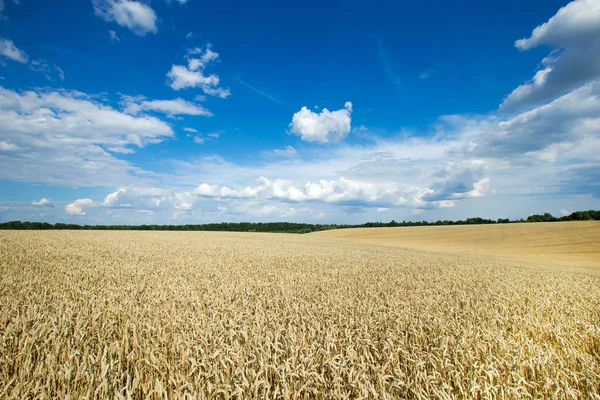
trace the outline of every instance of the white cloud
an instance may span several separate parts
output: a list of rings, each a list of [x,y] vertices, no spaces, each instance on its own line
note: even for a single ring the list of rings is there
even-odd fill
[[[296,209],[293,207],[280,207],[273,205],[269,204],[265,205],[256,212],[255,213],[256,215],[264,217],[264,216],[284,218],[294,216],[296,213]]]
[[[13,151],[19,149],[19,147],[10,142],[4,141],[0,141],[0,151],[4,151],[8,152],[9,151]]]
[[[112,156],[109,151],[122,152],[162,141],[173,134],[171,127],[159,119],[149,116],[132,116],[119,111],[83,93],[71,91],[33,91],[19,92],[0,87],[0,136],[10,152],[4,152],[0,160],[0,179],[88,186],[109,185],[115,182],[125,183],[137,181],[144,175],[142,170]]]
[[[69,215],[82,216],[87,215],[83,209],[86,207],[94,206],[94,201],[88,198],[79,199],[65,206],[65,210]]]
[[[120,39],[115,31],[111,30],[108,31],[111,42],[115,43],[120,41]]]
[[[567,216],[571,214],[571,212],[563,208],[561,208],[560,211],[560,216]]]
[[[204,49],[197,47],[188,49],[188,55],[198,56],[200,58],[189,57],[189,68],[192,70],[197,70],[206,67],[210,62],[215,61],[219,58],[219,54],[211,50],[211,45],[207,45]]]
[[[389,208],[385,208],[379,207],[381,208],[377,208],[376,211],[379,213],[383,213],[389,211]]]
[[[197,48],[189,49],[187,59],[189,65],[172,65],[171,69],[167,74],[167,82],[170,87],[175,90],[179,90],[189,88],[199,88],[207,95],[225,98],[229,96],[230,92],[229,88],[220,87],[220,78],[215,74],[205,75],[204,70],[207,66],[219,58],[219,54],[213,51],[208,44],[205,49]]]
[[[444,200],[436,202],[435,202],[437,207],[442,208],[453,208],[456,204],[456,202],[452,200]],[[479,196],[472,196],[475,197],[481,197]]]
[[[205,143],[205,139],[199,136],[194,136],[193,141],[197,144],[203,144]]]
[[[543,24],[535,28],[529,38],[517,40],[514,45],[521,50],[527,50],[542,45],[550,45],[555,47],[564,48],[578,45],[584,42],[596,41],[600,32],[600,1],[596,0],[575,0],[560,9],[556,14]]]
[[[273,150],[274,153],[279,156],[291,156],[296,155],[297,152],[295,148],[289,145],[282,149],[277,149]]]
[[[34,207],[47,208],[54,208],[55,206],[51,201],[50,199],[43,197],[45,198],[42,198],[38,201],[33,201],[32,204]]]
[[[191,115],[210,116],[214,115],[210,111],[199,105],[185,100],[181,98],[177,98],[172,100],[146,100],[145,98],[141,97],[122,96],[125,104],[126,104],[126,112],[136,115],[141,111],[154,111],[163,113],[170,116],[181,115]]]
[[[187,132],[194,133],[198,133],[198,130],[195,129],[190,127],[184,127],[183,130]]]
[[[257,198],[261,192],[267,188],[263,185],[253,186],[249,186],[238,190],[236,189],[232,189],[226,186],[211,185],[206,183],[202,183],[190,193],[195,196],[211,198],[238,199],[246,199]]]
[[[529,38],[520,39],[515,42],[515,46],[520,50],[525,50],[544,45],[557,49],[547,57],[542,60],[542,67],[530,81],[521,85],[505,98],[500,107],[501,109],[511,111],[532,106],[559,96],[593,79],[600,77],[600,0],[575,0],[559,10],[556,14],[545,23],[535,28]]]
[[[97,205],[107,208],[142,209],[147,210],[187,210],[191,209],[196,199],[195,197],[186,192],[157,188],[135,188],[126,188],[120,189],[107,195],[103,201]]]
[[[0,38],[0,55],[14,61],[21,63],[27,63],[28,57],[26,53],[16,47],[12,41],[4,38]]]
[[[423,199],[430,201],[438,201],[480,197],[484,196],[489,190],[490,184],[490,180],[483,175],[486,173],[484,163],[479,161],[465,167],[459,166],[453,163],[447,165],[445,169],[439,173],[443,180],[435,183],[429,187],[432,191],[423,196]]]
[[[352,102],[346,102],[343,109],[331,112],[325,108],[319,113],[315,113],[304,106],[300,110],[294,114],[290,126],[290,133],[300,136],[302,140],[311,142],[328,143],[336,143],[345,138],[351,130],[351,124]]]
[[[50,203],[50,200],[46,198],[42,198],[38,201],[33,201],[32,204],[38,206],[42,206]]]
[[[227,186],[212,185],[207,183],[203,183],[190,193],[195,196],[201,197],[223,199],[264,199],[294,202],[319,202],[337,204],[359,204],[372,207],[387,206],[408,206],[419,207],[427,205],[422,197],[432,190],[423,190],[396,182],[370,182],[354,180],[343,177],[336,180],[321,180],[313,182],[307,182],[303,185],[295,185],[292,180],[278,179],[272,180],[261,176],[255,185],[248,186],[238,189],[233,189]],[[426,207],[436,207],[436,203]]]
[[[64,80],[64,73],[62,69],[55,64],[44,59],[38,59],[36,60],[32,60],[29,64],[29,69],[42,73],[48,80],[54,80],[52,76],[55,76],[61,80]],[[17,62],[25,64],[29,62],[29,59],[26,53],[16,47],[13,42],[4,38],[0,38],[0,60],[1,62],[1,56]]]
[[[54,80],[52,76],[56,75],[56,77],[62,81],[65,77],[62,69],[54,63],[46,61],[45,59],[38,59],[36,60],[32,60],[29,65],[30,69],[35,71],[40,72],[49,80]]]
[[[156,33],[158,29],[156,25],[157,17],[153,9],[147,5],[138,1],[128,0],[92,0],[95,14],[105,20],[110,22],[114,21],[119,25],[127,28],[138,35],[143,36],[149,33]]]
[[[471,144],[472,151],[479,155],[507,157],[511,155],[528,153],[528,155],[538,157],[547,157],[549,153],[539,153],[544,150],[557,151],[561,149],[551,147],[563,143],[576,143],[588,137],[597,137],[600,127],[600,81],[593,81],[554,100],[550,103],[520,114],[510,119],[502,121],[487,127],[487,135],[483,135]]]

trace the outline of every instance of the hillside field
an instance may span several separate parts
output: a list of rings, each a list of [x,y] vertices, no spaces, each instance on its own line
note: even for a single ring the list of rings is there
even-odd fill
[[[548,223],[505,226],[344,230],[303,235],[209,232],[0,231],[0,398],[156,398],[215,399],[238,398],[301,399],[503,398],[600,399],[600,275],[584,250],[598,251],[598,223]],[[586,268],[566,268],[546,261],[554,258],[564,260],[572,253]],[[511,257],[522,253],[529,263],[498,259],[504,251]],[[442,253],[459,251],[463,256]]]
[[[357,240],[374,244],[381,244],[419,250],[462,255],[475,255],[491,259],[524,262],[536,265],[555,265],[596,269],[600,271],[600,221],[571,221],[569,222],[534,223],[522,223],[483,225],[437,226],[386,228],[363,228],[326,231],[311,234],[323,237]]]

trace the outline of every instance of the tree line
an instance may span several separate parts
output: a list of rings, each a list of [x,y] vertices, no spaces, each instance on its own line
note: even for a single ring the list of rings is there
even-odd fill
[[[0,229],[5,230],[128,230],[157,231],[215,231],[293,233],[300,234],[334,229],[382,227],[432,226],[451,225],[497,224],[539,222],[574,221],[600,220],[600,211],[596,210],[576,211],[566,216],[556,217],[549,213],[532,215],[525,219],[513,220],[501,218],[494,220],[477,217],[454,221],[446,220],[439,220],[435,222],[419,221],[406,221],[398,222],[394,220],[387,222],[368,222],[360,225],[338,224],[314,224],[283,222],[252,223],[248,222],[174,225],[84,225],[59,223],[51,224],[46,222],[12,221],[0,223]]]

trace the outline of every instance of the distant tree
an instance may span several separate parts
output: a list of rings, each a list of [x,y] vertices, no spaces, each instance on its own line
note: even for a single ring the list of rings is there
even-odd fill
[[[574,212],[569,215],[569,220],[576,221],[582,221],[591,220],[595,219],[590,215],[590,211],[576,211],[578,212]],[[591,209],[592,213],[594,213],[593,209],[592,211]]]
[[[600,220],[600,211],[594,210],[589,210],[588,213],[592,219],[596,220]]]
[[[549,213],[547,213],[540,215],[541,214],[536,214],[532,215],[527,218],[527,222],[551,222],[556,221],[558,220],[554,216]]]

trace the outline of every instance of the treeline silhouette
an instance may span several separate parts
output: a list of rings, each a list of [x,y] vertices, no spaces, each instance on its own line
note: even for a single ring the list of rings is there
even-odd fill
[[[555,217],[550,213],[532,215],[525,219],[513,220],[500,218],[496,220],[486,219],[478,217],[455,221],[445,220],[439,220],[435,222],[419,221],[406,221],[398,222],[394,220],[390,222],[369,222],[359,225],[337,224],[313,224],[282,222],[254,223],[247,222],[174,225],[84,225],[59,223],[53,224],[44,222],[14,221],[0,223],[0,229],[7,230],[123,230],[164,231],[216,231],[249,232],[295,233],[300,234],[326,230],[365,227],[398,227],[421,226],[460,225],[543,222],[572,221],[600,220],[600,211],[594,210],[572,212],[569,216]]]

